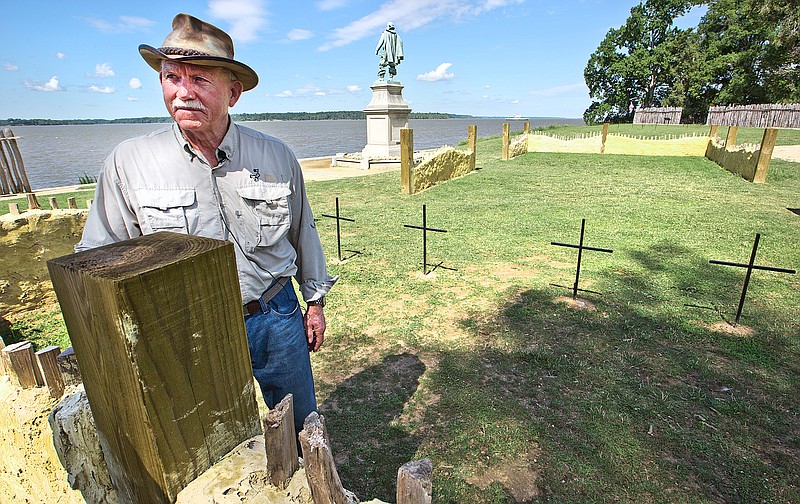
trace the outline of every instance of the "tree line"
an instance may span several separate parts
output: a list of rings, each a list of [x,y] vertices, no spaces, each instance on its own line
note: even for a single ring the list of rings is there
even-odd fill
[[[364,120],[366,114],[362,111],[331,111],[324,112],[252,113],[231,114],[231,118],[235,121],[323,120]],[[109,120],[105,119],[26,119],[10,118],[4,120],[0,119],[0,125],[13,127],[19,125],[71,125],[110,124],[167,123],[173,121],[169,116],[162,117],[146,117],[113,119]],[[408,116],[412,119],[434,119],[467,118],[472,116],[443,113],[427,112],[412,113]]]
[[[792,103],[800,101],[800,7],[797,0],[646,0],[633,7],[624,25],[610,30],[590,58],[583,74],[593,102],[583,114],[586,124],[605,122],[631,122],[635,107],[680,107],[684,109],[682,122],[703,123],[710,105],[773,103]],[[674,21],[694,8],[703,6],[707,9],[696,27],[678,29]]]

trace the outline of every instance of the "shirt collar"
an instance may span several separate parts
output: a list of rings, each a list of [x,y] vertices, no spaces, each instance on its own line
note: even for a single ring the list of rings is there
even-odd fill
[[[229,126],[226,133],[217,149],[218,161],[224,159],[231,160],[238,149],[239,141],[239,133],[237,125],[229,118]],[[188,157],[191,163],[199,155],[184,136],[181,131],[177,123],[173,122],[173,132],[177,141]],[[224,153],[224,157],[219,155],[220,151]]]

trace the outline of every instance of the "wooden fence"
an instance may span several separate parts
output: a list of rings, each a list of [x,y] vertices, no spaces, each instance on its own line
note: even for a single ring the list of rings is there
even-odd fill
[[[767,104],[745,105],[713,106],[709,108],[707,124],[711,125],[768,128],[800,128],[800,103],[793,104]]]
[[[22,157],[16,141],[17,138],[10,129],[6,128],[0,132],[0,194],[19,194],[31,192],[31,187],[26,174]]]
[[[642,108],[636,110],[633,121],[634,124],[681,124],[682,108],[678,107],[651,107],[649,108]]]

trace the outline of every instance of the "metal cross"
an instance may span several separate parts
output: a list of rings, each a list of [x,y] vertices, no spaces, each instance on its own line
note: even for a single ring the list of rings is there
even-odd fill
[[[574,248],[578,249],[577,265],[575,279],[572,290],[573,290],[573,299],[576,299],[577,295],[577,291],[583,289],[578,289],[578,285],[582,258],[582,254],[583,250],[588,250],[609,253],[613,253],[613,250],[601,248],[585,246],[583,244],[584,239],[585,219],[582,219],[581,223],[580,240],[578,245],[561,243],[559,242],[551,242],[551,245],[553,245]]]
[[[423,269],[424,275],[428,275],[427,265],[428,267],[427,258],[427,231],[430,231],[443,233],[448,232],[445,230],[427,227],[426,210],[426,205],[423,204],[422,209],[423,213],[422,226],[404,225],[405,228],[420,229],[423,231]],[[433,268],[441,266],[441,262]]]
[[[784,273],[795,274],[796,270],[757,265],[754,264],[757,250],[760,238],[760,234],[756,232],[755,239],[748,264],[714,260],[709,260],[709,263],[714,264],[747,268],[741,296],[737,310],[734,325],[738,324],[740,318],[746,295],[747,290],[752,272],[754,269]]]
[[[339,201],[339,197],[335,197],[335,204],[336,214],[335,216],[324,214],[321,215],[324,217],[336,219],[337,248],[338,254],[338,258],[341,263],[342,260],[341,236],[340,225],[340,221],[344,220],[350,222],[355,222],[355,220],[350,218],[340,217]],[[348,251],[356,254],[361,253],[356,251]]]

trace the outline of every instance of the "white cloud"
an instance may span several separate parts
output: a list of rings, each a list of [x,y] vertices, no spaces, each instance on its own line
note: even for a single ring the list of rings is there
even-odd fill
[[[286,90],[282,92],[275,95],[277,97],[285,98],[286,97],[292,97],[293,95],[293,94],[290,90]]]
[[[94,74],[91,75],[94,77],[101,78],[114,77],[115,73],[111,67],[111,65],[107,63],[103,63],[101,64],[97,64],[95,68]]]
[[[116,21],[108,21],[104,19],[90,17],[83,20],[97,30],[107,33],[130,32],[148,32],[149,28],[155,25],[155,21],[146,18],[130,16],[120,16]]]
[[[584,82],[566,85],[553,87],[541,90],[537,90],[531,91],[530,95],[550,97],[558,95],[571,93],[577,91],[589,91]]]
[[[7,71],[18,71],[19,69],[20,68],[16,65],[8,62],[3,65],[3,69]]]
[[[211,16],[227,21],[231,26],[227,31],[236,42],[250,42],[257,39],[259,30],[266,26],[268,13],[264,7],[264,0],[209,0],[208,5]]]
[[[454,73],[448,73],[447,71],[452,65],[452,63],[441,63],[436,69],[426,73],[418,75],[416,79],[420,81],[424,81],[431,82],[443,80],[449,80],[454,77]]]
[[[517,99],[515,99],[510,103],[514,104],[518,104],[519,102],[519,100]]]
[[[327,96],[328,93],[326,91],[320,90],[319,91],[315,91],[314,94],[316,96]]]
[[[134,77],[129,80],[129,84],[128,84],[131,89],[140,89],[142,88],[142,84],[139,78]]]
[[[128,97],[127,95],[127,101],[132,102],[138,101],[138,98],[134,97],[129,95]]]
[[[26,82],[25,85],[28,89],[45,92],[64,91],[65,89],[59,85],[59,81],[57,76],[53,76],[47,83],[41,85],[30,82]]]
[[[321,11],[328,11],[337,9],[347,6],[347,0],[322,0],[317,2],[317,9]]]
[[[348,92],[354,92],[361,91],[362,89],[360,86],[356,85],[350,85],[346,88]]]
[[[57,59],[62,60],[64,60],[66,57],[65,53],[58,51],[59,52],[55,52],[54,55]]]
[[[491,85],[486,85],[485,84],[484,89],[491,89]]]
[[[366,37],[375,37],[383,31],[387,19],[393,22],[400,32],[413,30],[436,22],[441,24],[451,20],[456,21],[462,18],[478,16],[486,12],[509,5],[522,3],[526,0],[387,0],[374,11],[354,21],[345,26],[334,30],[331,41],[321,46],[318,50],[325,51],[337,47],[343,46]]]
[[[297,29],[297,28],[289,31],[287,35],[287,39],[291,41],[296,41],[305,40],[309,39],[313,37],[313,32],[305,29]]]
[[[111,94],[115,92],[116,92],[116,88],[108,86],[103,87],[99,87],[95,85],[91,85],[88,89],[92,92],[96,93],[105,94]]]

